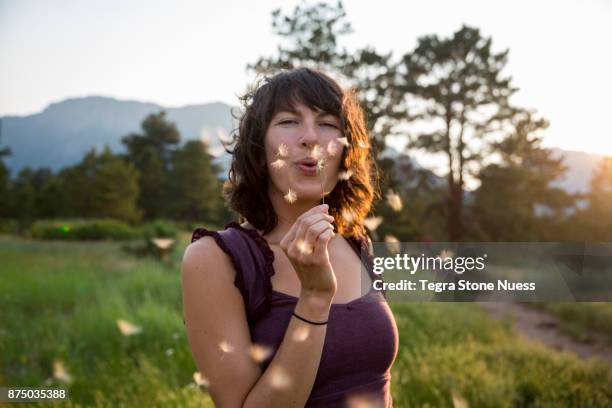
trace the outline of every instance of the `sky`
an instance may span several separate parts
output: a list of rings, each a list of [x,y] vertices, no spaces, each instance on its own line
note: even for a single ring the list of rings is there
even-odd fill
[[[254,78],[244,68],[259,57],[274,55],[279,39],[273,34],[271,13],[276,7],[289,14],[300,1],[286,0],[161,1],[157,0],[0,0],[0,115],[25,115],[42,111],[48,104],[72,97],[98,95],[157,103],[169,107],[220,101],[233,105],[239,104],[237,97]],[[512,102],[536,110],[552,124],[545,134],[544,145],[612,155],[612,133],[607,126],[612,108],[609,98],[612,93],[612,54],[609,41],[612,37],[612,0],[469,1],[438,0],[404,1],[380,0],[375,1],[348,0],[343,3],[354,31],[339,43],[351,50],[369,45],[381,52],[392,51],[395,59],[411,50],[421,35],[432,34],[448,37],[464,23],[480,28],[483,35],[492,37],[494,51],[510,48],[506,73],[512,76],[514,85],[520,88]]]

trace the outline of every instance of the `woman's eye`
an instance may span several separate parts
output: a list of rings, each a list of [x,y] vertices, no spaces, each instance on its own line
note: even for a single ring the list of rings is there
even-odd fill
[[[334,128],[338,128],[337,127],[335,124],[331,123],[324,123],[321,125],[329,126]]]
[[[287,124],[298,123],[294,120],[285,120],[278,123],[282,124]]]

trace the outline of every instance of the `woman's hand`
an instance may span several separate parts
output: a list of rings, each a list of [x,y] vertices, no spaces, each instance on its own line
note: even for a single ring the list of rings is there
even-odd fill
[[[328,212],[328,205],[324,204],[315,207],[301,215],[295,222],[280,243],[280,246],[287,256],[295,270],[301,282],[302,292],[312,295],[332,298],[336,294],[337,282],[329,259],[328,242],[334,235],[332,223],[334,219]]]

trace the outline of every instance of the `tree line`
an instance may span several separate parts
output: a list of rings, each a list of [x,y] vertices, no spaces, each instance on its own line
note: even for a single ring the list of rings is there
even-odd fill
[[[210,154],[206,143],[192,139],[180,146],[180,135],[175,124],[166,120],[165,111],[148,115],[141,123],[141,132],[123,136],[122,142],[126,149],[125,154],[114,154],[108,146],[99,152],[94,146],[77,165],[65,167],[55,174],[48,168],[33,169],[25,168],[11,180],[5,164],[0,160],[0,190],[3,198],[0,204],[0,218],[18,220],[22,226],[40,218],[113,218],[132,223],[163,218],[179,221],[217,223],[230,217],[223,203],[220,192],[221,181],[217,175],[220,170]],[[9,149],[3,149],[3,157],[10,154]]]

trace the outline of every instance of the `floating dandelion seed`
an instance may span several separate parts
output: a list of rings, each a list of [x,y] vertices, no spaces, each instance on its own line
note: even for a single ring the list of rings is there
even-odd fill
[[[251,344],[249,348],[248,352],[250,356],[255,362],[260,363],[267,359],[272,353],[272,349],[269,347],[257,344]]]
[[[469,408],[469,404],[465,398],[464,398],[459,394],[454,391],[452,393],[453,408]]]
[[[384,408],[382,402],[376,398],[374,394],[369,395],[367,394],[363,394],[359,395],[352,395],[348,397],[346,401],[347,403],[347,408]]]
[[[173,348],[169,348],[165,350],[165,354],[170,357],[171,356],[174,354],[174,350]]]
[[[142,328],[122,319],[120,319],[116,321],[118,327],[122,335],[127,336],[129,336],[137,334],[141,332]]]
[[[375,217],[369,217],[364,220],[364,225],[371,231],[375,231],[382,222],[383,218],[379,216]]]
[[[336,141],[337,140],[331,140],[328,144],[326,149],[329,156],[334,157],[338,152],[338,145]]]
[[[234,351],[234,346],[232,345],[227,341],[221,341],[219,344],[219,348],[222,352],[226,353],[230,353]]]
[[[174,239],[164,238],[155,238],[151,239],[151,241],[158,249],[165,250],[167,249],[174,244],[175,240]]]
[[[291,379],[286,371],[280,367],[276,366],[270,368],[271,372],[270,377],[271,386],[275,388],[285,388],[289,387],[291,383]]]
[[[339,179],[347,181],[353,174],[354,173],[350,170],[346,170],[348,171],[341,171],[338,175]]]
[[[286,144],[282,143],[278,146],[277,156],[281,158],[286,158],[288,155],[288,148]]]
[[[293,333],[292,337],[294,341],[298,342],[302,342],[306,340],[310,334],[309,327],[305,326],[298,326]]]
[[[400,252],[400,243],[398,239],[395,236],[391,235],[386,235],[384,238],[387,248],[392,254],[396,254]]]
[[[282,159],[278,159],[271,163],[271,166],[275,169],[280,169],[284,167],[285,163],[286,162]]]
[[[388,190],[390,191],[387,194],[387,201],[389,205],[393,210],[397,212],[401,211],[402,207],[402,204],[400,196],[392,190]]]
[[[209,387],[210,383],[208,379],[202,375],[199,371],[196,371],[193,375],[194,382],[195,382],[197,386],[202,387]]]
[[[72,377],[68,372],[65,367],[64,362],[60,360],[54,360],[53,367],[53,377],[61,382],[65,383],[66,384],[70,384],[72,381]]]
[[[368,143],[364,141],[360,140],[358,142],[358,146],[361,148],[366,149],[370,147]]]
[[[284,196],[285,201],[286,201],[291,204],[297,200],[297,197],[295,192],[294,192],[290,187],[288,191]]]
[[[317,144],[315,145],[314,145],[310,153],[310,156],[315,160],[319,160],[322,156],[323,152],[321,146]]]
[[[297,240],[296,245],[299,252],[303,254],[310,254],[314,251],[311,245],[307,243],[304,239],[301,238]]]
[[[347,147],[351,146],[350,145],[348,140],[347,137],[342,137],[337,139],[337,141],[341,144]]]
[[[352,224],[354,220],[354,214],[349,210],[345,208],[346,209],[343,209],[341,213],[341,217],[345,220],[347,224]]]
[[[222,128],[217,128],[218,139],[220,142],[224,147],[232,144],[232,140],[225,132]]]
[[[454,257],[454,253],[452,250],[448,249],[443,249],[438,256],[440,258],[444,260],[445,259],[452,258]]]

